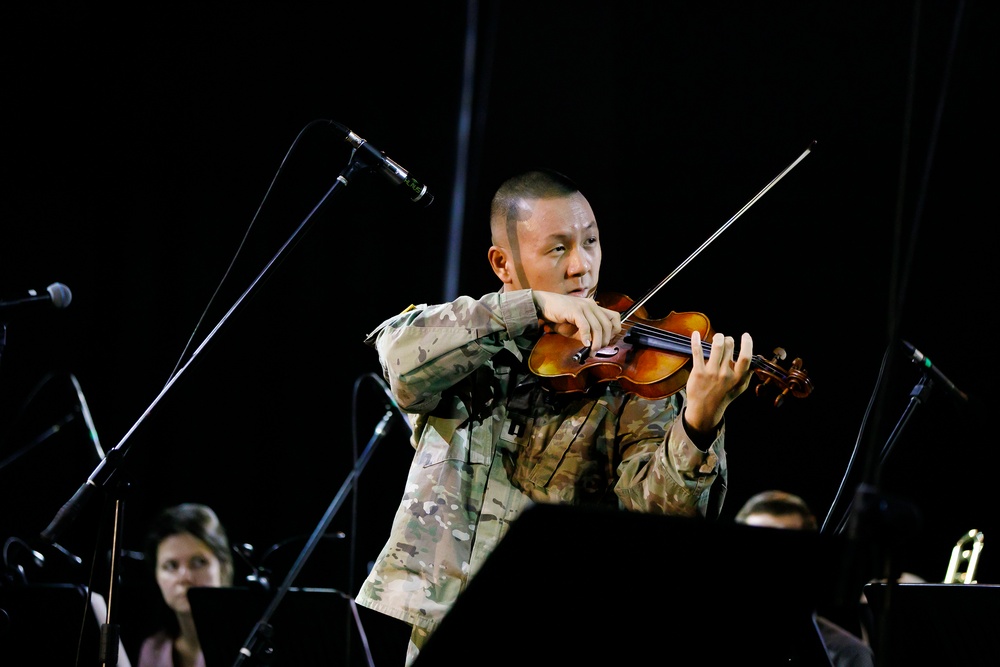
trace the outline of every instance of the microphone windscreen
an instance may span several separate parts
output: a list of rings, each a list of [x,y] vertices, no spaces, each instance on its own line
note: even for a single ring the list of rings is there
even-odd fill
[[[71,304],[72,294],[69,288],[63,284],[57,282],[48,286],[47,290],[52,300],[53,305],[57,308],[64,308]]]

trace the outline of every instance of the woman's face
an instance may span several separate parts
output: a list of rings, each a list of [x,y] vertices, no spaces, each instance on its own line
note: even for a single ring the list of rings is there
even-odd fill
[[[190,613],[190,605],[187,598],[187,590],[192,586],[213,587],[220,587],[222,583],[221,563],[207,544],[187,532],[167,537],[159,545],[157,551],[156,578],[164,600],[171,609],[178,613]]]

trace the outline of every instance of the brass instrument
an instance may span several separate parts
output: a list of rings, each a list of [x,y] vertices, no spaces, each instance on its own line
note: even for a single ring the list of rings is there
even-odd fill
[[[952,551],[944,583],[953,583],[976,584],[975,573],[984,543],[984,535],[980,530],[972,529],[959,539]]]

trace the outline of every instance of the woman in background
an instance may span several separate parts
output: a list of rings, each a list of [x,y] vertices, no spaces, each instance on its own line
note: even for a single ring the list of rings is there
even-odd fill
[[[187,595],[188,588],[232,586],[234,568],[228,536],[216,514],[209,506],[195,503],[185,503],[164,509],[156,518],[146,535],[145,562],[153,564],[155,578],[166,606],[173,614],[164,614],[166,621],[165,626],[146,638],[141,645],[138,667],[205,667],[205,662]]]

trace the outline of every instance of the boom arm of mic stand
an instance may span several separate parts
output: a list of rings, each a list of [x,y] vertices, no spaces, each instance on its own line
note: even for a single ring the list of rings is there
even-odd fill
[[[57,422],[38,435],[31,441],[0,462],[0,471],[2,471],[18,459],[46,441],[50,437],[56,434],[65,426],[72,422],[76,417],[74,412],[66,415]]]
[[[353,490],[356,481],[371,457],[377,444],[390,431],[392,420],[397,414],[390,405],[381,420],[376,426],[371,438],[331,503],[322,519],[313,532],[259,620],[255,625],[240,651],[233,666],[238,667],[243,664],[247,658],[255,658],[263,651],[267,651],[267,643],[260,638],[263,633],[265,641],[269,639],[272,631],[270,620],[277,608],[318,543],[326,532],[333,518],[341,507],[348,493]]]
[[[910,399],[904,414],[899,421],[883,447],[878,466],[879,472],[886,461],[902,430],[914,413],[916,408],[925,402],[933,386],[933,380],[928,372],[924,372],[920,379],[911,392]]]
[[[854,503],[860,500],[862,505],[867,507],[873,504],[867,498],[878,494],[875,490],[881,475],[881,469],[899,438],[903,430],[909,422],[918,407],[925,402],[933,386],[933,380],[926,371],[911,391],[909,403],[882,448],[880,458],[874,474],[874,485],[861,484],[854,499],[847,509],[844,516],[837,525],[835,534],[841,534],[848,523],[852,522],[851,534],[856,535],[860,526],[857,522],[858,516],[866,514],[865,510],[859,511]]]
[[[88,479],[62,507],[45,530],[41,534],[42,539],[50,543],[56,541],[65,527],[75,519],[96,489],[104,486],[114,474],[127,453],[130,437],[172,386],[179,379],[235,311],[241,306],[252,291],[277,264],[279,260],[293,247],[293,243],[302,233],[317,212],[336,191],[347,184],[347,176],[363,165],[352,161],[345,169],[327,192],[305,218],[254,280],[235,302],[195,350],[189,359],[171,378],[149,406],[116,446],[100,462]]]

